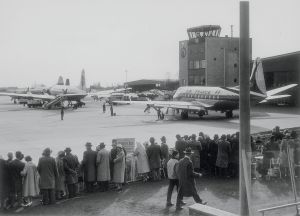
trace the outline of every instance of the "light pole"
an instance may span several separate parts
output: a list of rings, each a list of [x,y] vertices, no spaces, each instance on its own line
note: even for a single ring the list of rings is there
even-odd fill
[[[126,90],[127,87],[127,75],[128,71],[126,69],[125,72],[125,86],[124,84]]]

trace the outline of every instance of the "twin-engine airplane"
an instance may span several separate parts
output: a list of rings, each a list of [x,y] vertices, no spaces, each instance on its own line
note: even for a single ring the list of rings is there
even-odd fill
[[[14,100],[26,100],[27,107],[33,107],[42,106],[46,109],[50,109],[61,105],[64,101],[68,101],[70,105],[77,108],[84,104],[81,100],[87,95],[86,91],[74,86],[70,86],[68,79],[65,85],[60,76],[58,83],[51,87],[42,89],[34,94],[28,89],[28,93],[14,93],[0,92],[0,96],[10,96]],[[75,104],[72,104],[72,100],[76,102]]]
[[[152,108],[159,110],[163,108],[167,108],[167,114],[169,109],[173,109],[173,111],[181,112],[181,119],[188,119],[189,113],[196,113],[201,117],[208,114],[209,110],[218,111],[225,114],[227,118],[233,118],[233,110],[239,109],[239,86],[235,87],[217,87],[195,86],[186,86],[184,87],[179,87],[173,97],[173,101],[126,101],[128,102],[120,101],[113,101],[116,103],[145,104],[146,106],[145,112]],[[264,103],[276,99],[289,97],[290,95],[286,94],[282,95],[277,94],[286,90],[297,86],[297,84],[292,84],[288,85],[268,91],[266,91],[265,81],[263,71],[262,64],[259,58],[254,62],[250,79],[250,100],[255,102]]]

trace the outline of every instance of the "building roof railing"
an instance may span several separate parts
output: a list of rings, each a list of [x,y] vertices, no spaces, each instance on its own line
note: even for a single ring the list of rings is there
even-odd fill
[[[218,25],[203,25],[201,26],[189,28],[187,30],[187,34],[188,32],[189,39],[205,37],[219,37],[221,32],[221,27]]]

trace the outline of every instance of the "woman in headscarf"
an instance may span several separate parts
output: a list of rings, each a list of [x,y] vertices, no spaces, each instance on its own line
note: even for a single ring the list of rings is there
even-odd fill
[[[39,184],[39,180],[40,178],[37,169],[36,165],[32,162],[32,158],[30,156],[26,156],[25,159],[26,163],[24,168],[22,172],[21,170],[21,174],[23,177],[23,195],[26,199],[26,204],[23,206],[31,206],[32,204],[32,198],[38,196],[40,192]]]
[[[148,157],[146,151],[144,147],[141,143],[137,142],[137,144],[136,148],[134,152],[134,156],[138,157],[137,158],[137,168],[138,174],[142,176],[145,183],[148,179],[148,174],[150,171]]]
[[[64,160],[65,152],[63,151],[59,151],[56,158],[56,163],[58,174],[58,175],[56,179],[56,188],[55,186],[56,192],[56,199],[61,199],[66,196],[65,178],[64,163],[63,158]]]
[[[121,191],[122,189],[122,184],[124,183],[125,167],[125,152],[124,154],[123,148],[121,144],[117,144],[116,150],[117,148],[117,153],[116,158],[112,161],[114,162],[113,177],[113,181],[117,186],[117,191]]]

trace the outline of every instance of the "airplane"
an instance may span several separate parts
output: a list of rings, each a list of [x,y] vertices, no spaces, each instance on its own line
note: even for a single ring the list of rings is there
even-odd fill
[[[149,111],[151,107],[157,111],[163,108],[167,108],[166,114],[170,108],[174,111],[181,112],[181,119],[188,119],[190,113],[198,114],[200,118],[201,116],[208,115],[208,111],[220,111],[221,113],[225,113],[226,118],[233,118],[233,110],[239,109],[239,86],[233,87],[219,87],[197,86],[184,86],[177,89],[173,97],[173,101],[114,101],[114,103],[120,104],[124,103],[135,104],[145,104],[146,108],[143,112]],[[264,103],[276,99],[289,97],[290,95],[286,94],[282,95],[277,94],[286,90],[297,86],[297,84],[292,84],[288,85],[268,91],[266,91],[265,81],[264,77],[262,63],[258,57],[254,62],[250,78],[250,100],[255,102]]]
[[[80,101],[87,95],[86,91],[82,90],[77,87],[69,85],[69,80],[67,79],[65,85],[63,82],[62,77],[59,77],[57,84],[52,86],[48,88],[39,89],[33,94],[28,87],[27,93],[16,93],[0,92],[0,96],[10,96],[14,101],[19,100],[25,105],[26,103],[28,107],[37,107],[42,106],[46,109],[50,109],[59,106],[61,106],[64,101],[68,101],[68,106],[73,106],[73,108],[81,107],[84,103]],[[72,101],[76,101],[76,103],[72,105]]]
[[[125,94],[131,91],[133,89],[131,88],[118,88],[116,89],[104,90],[96,92],[93,92],[89,93],[89,97],[90,96],[95,100],[108,100],[112,97],[121,99],[124,94]]]

